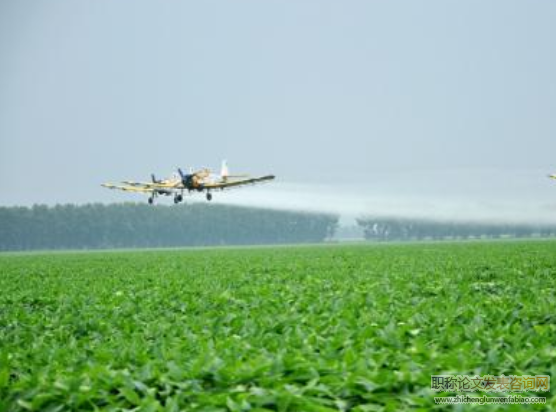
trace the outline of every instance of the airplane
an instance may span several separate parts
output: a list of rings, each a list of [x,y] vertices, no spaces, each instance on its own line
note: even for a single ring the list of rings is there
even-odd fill
[[[212,191],[220,190],[268,181],[275,179],[275,175],[266,175],[258,177],[249,177],[249,175],[230,175],[226,160],[222,164],[220,174],[213,174],[209,168],[202,168],[196,171],[191,170],[187,173],[180,168],[177,169],[178,173],[166,179],[157,179],[155,175],[151,173],[151,182],[146,182],[124,181],[120,184],[105,183],[100,185],[106,188],[138,193],[142,193],[149,194],[148,203],[153,204],[156,197],[161,195],[170,196],[174,195],[174,203],[177,204],[183,201],[184,193],[190,194],[193,192],[205,192],[207,201],[211,201],[213,197]]]
[[[547,176],[550,178],[555,179],[556,179],[556,174],[552,174]]]

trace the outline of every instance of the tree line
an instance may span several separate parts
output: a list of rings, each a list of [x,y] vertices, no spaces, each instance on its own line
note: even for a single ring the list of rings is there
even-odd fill
[[[308,243],[320,242],[333,236],[338,224],[337,215],[206,204],[195,204],[167,206],[163,205],[152,206],[133,203],[114,204],[58,205],[54,206],[38,205],[30,207],[0,207],[0,250],[75,249],[199,246],[220,245]]]
[[[495,223],[477,222],[460,222],[440,221],[429,219],[382,217],[367,216],[357,219],[357,224],[363,229],[365,240],[388,241],[422,240],[461,239],[495,238],[551,237],[556,236],[556,224]]]

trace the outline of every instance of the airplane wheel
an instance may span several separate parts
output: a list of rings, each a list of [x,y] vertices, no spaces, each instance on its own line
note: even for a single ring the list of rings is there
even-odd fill
[[[211,193],[207,193],[206,196],[207,201],[211,201],[212,199],[212,195]]]
[[[177,202],[179,203],[183,201],[183,196],[180,194],[176,196]]]
[[[178,204],[180,200],[179,200],[178,196],[175,196],[174,199],[174,204]]]
[[[148,198],[148,202],[151,206],[152,205],[154,201],[155,200],[151,197]]]

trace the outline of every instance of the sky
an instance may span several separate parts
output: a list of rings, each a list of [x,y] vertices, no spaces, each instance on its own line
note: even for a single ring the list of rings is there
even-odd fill
[[[324,0],[153,1],[135,0],[2,0],[0,6],[0,205],[146,201],[143,197],[100,188],[101,182],[148,179],[151,172],[164,177],[178,167],[217,167],[226,158],[232,172],[275,173],[277,182],[216,195],[214,202],[327,211],[341,214],[346,221],[363,214],[398,214],[467,219],[556,220],[556,183],[545,176],[556,171],[556,24],[556,2],[549,0],[328,1]]]

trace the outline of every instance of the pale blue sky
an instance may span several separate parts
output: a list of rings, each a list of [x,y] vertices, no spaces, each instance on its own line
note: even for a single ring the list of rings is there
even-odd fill
[[[55,0],[41,1],[1,0],[0,5],[0,204],[17,204],[127,200],[127,196],[105,191],[97,185],[107,180],[147,178],[151,171],[164,176],[176,166],[217,166],[224,157],[236,171],[277,174],[282,185],[300,187],[344,185],[341,190],[369,196],[405,194],[461,198],[522,198],[544,204],[556,198],[556,188],[544,175],[556,169],[556,2],[550,0],[326,1],[221,1]],[[268,201],[271,185],[260,191]]]

